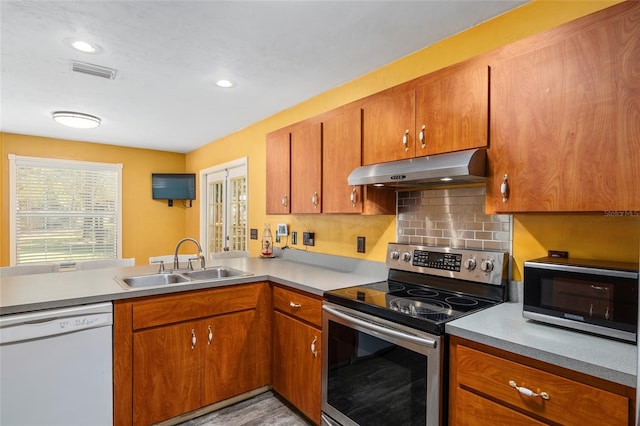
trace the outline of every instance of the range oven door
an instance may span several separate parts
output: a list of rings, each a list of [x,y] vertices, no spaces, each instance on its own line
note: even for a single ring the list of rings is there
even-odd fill
[[[323,314],[322,425],[344,425],[342,426],[381,424],[416,425],[439,425],[442,414],[442,387],[443,371],[442,366],[443,350],[440,337],[391,322],[324,301]]]

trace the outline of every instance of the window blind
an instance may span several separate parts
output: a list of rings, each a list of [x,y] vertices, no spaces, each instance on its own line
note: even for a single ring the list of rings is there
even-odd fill
[[[14,222],[11,227],[14,234],[13,254],[16,265],[37,262],[61,262],[91,259],[114,259],[119,257],[120,248],[121,188],[121,164],[109,164],[41,159],[15,156],[13,190]]]

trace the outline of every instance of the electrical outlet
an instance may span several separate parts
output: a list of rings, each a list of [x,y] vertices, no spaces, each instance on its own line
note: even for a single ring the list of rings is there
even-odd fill
[[[315,244],[315,234],[312,232],[303,232],[303,244],[306,246],[314,246]]]
[[[357,252],[360,253],[365,253],[365,237],[363,236],[358,236],[357,239]]]
[[[291,234],[291,241],[292,245],[297,245],[297,231],[293,231]]]

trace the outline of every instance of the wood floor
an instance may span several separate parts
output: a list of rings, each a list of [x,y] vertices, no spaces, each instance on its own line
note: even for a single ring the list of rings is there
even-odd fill
[[[240,402],[225,408],[179,424],[179,426],[219,426],[223,425],[244,426],[257,426],[261,425],[278,426],[313,426],[310,422],[291,408],[270,390],[245,401]]]

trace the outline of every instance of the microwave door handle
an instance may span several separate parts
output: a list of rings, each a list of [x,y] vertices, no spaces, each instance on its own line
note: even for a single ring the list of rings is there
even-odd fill
[[[409,341],[424,346],[434,348],[436,347],[436,341],[431,339],[421,337],[409,334],[405,332],[394,329],[369,322],[331,307],[323,305],[322,309],[331,314],[337,317],[370,330],[380,333],[380,334],[392,336],[400,339]]]

